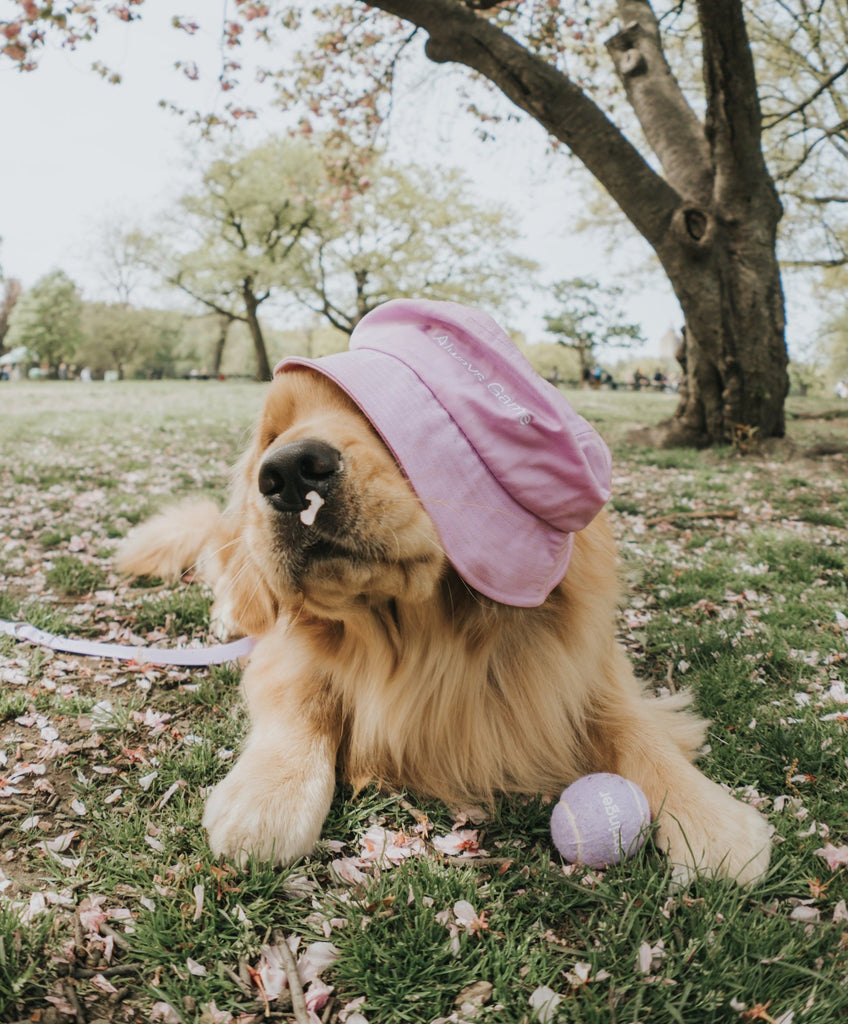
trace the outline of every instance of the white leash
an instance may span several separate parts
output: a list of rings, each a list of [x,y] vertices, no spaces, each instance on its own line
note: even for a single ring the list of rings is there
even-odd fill
[[[224,644],[211,647],[164,649],[140,646],[133,646],[65,638],[36,628],[28,624],[11,622],[0,619],[0,633],[21,640],[62,652],[85,656],[135,661],[141,663],[190,667],[220,664],[236,660],[249,654],[255,644],[255,639],[248,637]]]

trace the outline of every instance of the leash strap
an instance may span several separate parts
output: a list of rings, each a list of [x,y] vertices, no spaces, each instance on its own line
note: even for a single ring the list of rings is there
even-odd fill
[[[21,640],[62,652],[85,656],[134,661],[140,663],[192,667],[222,664],[249,655],[256,641],[250,637],[211,647],[164,649],[140,646],[133,646],[65,638],[36,628],[28,624],[11,622],[0,619],[0,633]]]

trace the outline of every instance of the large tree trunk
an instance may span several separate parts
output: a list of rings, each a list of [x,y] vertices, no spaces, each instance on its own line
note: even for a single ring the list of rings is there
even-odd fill
[[[484,76],[574,153],[603,186],[655,251],[680,301],[686,325],[682,359],[684,379],[678,411],[666,426],[664,443],[703,446],[784,434],[783,406],[788,386],[782,290],[775,252],[776,227],[782,210],[760,149],[760,111],[753,64],[739,0],[702,0],[698,3],[707,112],[703,123],[691,110],[664,57],[657,21],[647,0],[618,0],[621,29],[607,44],[630,103],[663,172],[657,173],[586,93],[551,64],[526,48],[475,9],[494,6],[484,0],[376,0],[374,5],[422,27],[429,33],[426,52],[433,61],[463,63]]]
[[[788,388],[787,357],[784,335],[784,310],[779,270],[774,252],[773,227],[769,243],[765,213],[758,218],[752,214],[745,223],[726,223],[714,216],[709,239],[692,253],[683,250],[676,260],[668,259],[664,264],[685,315],[683,339],[678,356],[682,376],[678,409],[667,425],[663,444],[701,447],[718,443],[745,442],[784,434],[784,403]]]
[[[682,384],[678,409],[666,429],[664,443],[700,446],[784,435],[784,403],[788,388],[783,296],[776,250],[776,229],[782,210],[760,149],[760,112],[754,70],[740,5],[736,0],[710,0],[699,5],[707,112],[704,126],[694,116],[673,78],[662,51],[658,27],[647,0],[620,0],[619,9],[626,24],[607,44],[629,100],[668,180],[680,198],[668,232],[654,245],[684,312],[685,326],[681,353]]]

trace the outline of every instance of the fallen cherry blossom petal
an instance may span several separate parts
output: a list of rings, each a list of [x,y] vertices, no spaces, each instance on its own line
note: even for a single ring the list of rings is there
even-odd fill
[[[96,974],[91,980],[91,985],[104,993],[110,995],[116,993],[118,990],[110,981],[101,974]]]
[[[362,850],[361,859],[375,861],[379,866],[384,867],[398,864],[411,856],[418,856],[424,853],[425,847],[423,840],[419,837],[410,837],[399,831],[395,832],[379,826],[372,826],[361,838]]]
[[[312,1014],[324,1008],[328,1001],[330,996],[334,990],[333,987],[316,978],[311,981],[308,988],[304,993],[304,998],[307,1008]]]
[[[540,986],[533,991],[529,998],[530,1007],[536,1012],[537,1020],[542,1024],[548,1024],[556,1016],[556,1008],[562,1001],[562,997],[547,986]]]
[[[317,979],[318,975],[337,960],[340,954],[339,949],[333,944],[329,942],[314,942],[307,947],[297,960],[297,970],[301,984],[305,985]]]
[[[344,1024],[369,1024],[359,1011],[366,1004],[366,996],[360,996],[345,1004],[339,1012],[339,1020]]]
[[[456,830],[445,836],[435,836],[432,840],[433,847],[444,855],[454,857],[487,857],[489,853],[478,846],[478,830]]]
[[[150,1019],[153,1024],[181,1024],[181,1018],[175,1009],[168,1003],[164,1001],[159,1001],[154,1003],[151,1009],[151,1015]]]
[[[461,900],[454,904],[453,910],[457,923],[470,934],[478,934],[483,931],[488,929],[488,924],[485,919],[485,913],[479,916],[471,904],[467,901]]]
[[[816,850],[814,854],[825,859],[831,871],[835,871],[840,867],[848,864],[848,845],[843,845],[839,847],[834,847],[829,841],[824,847]]]
[[[288,986],[288,981],[281,956],[277,947],[272,945],[263,947],[260,958],[255,970],[262,983],[265,995],[268,1000],[276,999]]]
[[[364,865],[363,861],[356,858],[348,857],[333,860],[330,865],[330,868],[335,877],[342,881],[352,884],[362,884],[366,882],[369,877],[359,869]]]
[[[193,893],[195,901],[195,908],[192,920],[196,922],[200,919],[203,910],[205,894],[205,887],[201,884],[193,886]]]
[[[798,905],[790,912],[790,919],[806,922],[818,922],[821,916],[820,911],[815,907],[803,905]]]

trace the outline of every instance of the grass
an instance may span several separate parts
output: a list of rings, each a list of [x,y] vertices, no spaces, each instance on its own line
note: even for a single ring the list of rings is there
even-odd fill
[[[650,844],[627,863],[603,872],[564,867],[549,839],[550,806],[540,799],[502,799],[476,830],[490,858],[450,861],[423,843],[421,853],[380,871],[364,865],[360,881],[341,882],[337,861],[360,855],[368,830],[383,827],[419,840],[422,819],[436,836],[448,834],[457,820],[452,810],[409,794],[338,791],[315,856],[284,870],[253,862],[244,869],[212,860],[201,825],[203,790],[226,773],[245,733],[233,665],[191,672],[67,657],[0,639],[0,1021],[146,1022],[167,1011],[184,1024],[294,1019],[284,995],[264,1003],[254,979],[283,936],[299,938],[300,950],[331,941],[338,956],[319,976],[334,992],[318,1016],[335,1022],[346,1005],[374,1024],[430,1024],[433,1020],[530,1023],[532,997],[546,986],[559,1000],[541,1018],[564,1024],[716,1024],[754,1020],[817,1024],[848,1021],[848,925],[846,867],[831,871],[817,849],[848,845],[848,761],[841,694],[848,688],[848,547],[845,456],[805,457],[819,434],[848,433],[840,421],[792,420],[791,411],[815,412],[813,399],[789,406],[793,445],[753,453],[664,451],[635,447],[627,437],[632,426],[655,423],[674,409],[669,396],[578,392],[569,397],[610,439],[616,469],[612,510],[629,594],[620,621],[620,638],[650,688],[687,687],[712,724],[703,769],[763,809],[778,839],[768,879],[751,891],[701,880],[683,892],[672,887],[665,861]],[[230,463],[244,441],[261,394],[254,385],[191,382],[91,386],[33,383],[5,387],[0,479],[0,618],[25,620],[57,632],[126,642],[130,634],[159,642],[208,641],[209,594],[199,586],[130,583],[116,576],[110,562],[117,539],[149,511],[189,491],[222,495]],[[459,1008],[473,986],[484,994],[477,1011]],[[461,926],[456,909],[468,904],[475,926]]]

